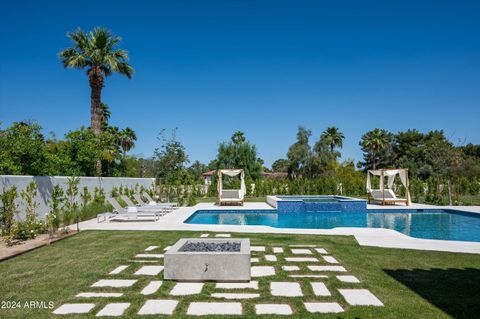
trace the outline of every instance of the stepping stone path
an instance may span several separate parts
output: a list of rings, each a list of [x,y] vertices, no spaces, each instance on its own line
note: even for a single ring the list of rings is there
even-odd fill
[[[118,288],[125,287],[129,287],[136,283],[138,281],[136,280],[129,280],[117,279],[115,280],[100,280],[90,286],[93,287],[111,287]]]
[[[346,272],[346,269],[342,266],[320,266],[311,265],[307,266],[307,268],[312,271],[324,271],[341,272]]]
[[[161,287],[162,283],[162,281],[151,281],[141,292],[141,294],[146,295],[150,295],[156,292]]]
[[[360,280],[354,276],[350,275],[337,275],[336,277],[339,281],[349,283],[360,283]]]
[[[271,262],[275,262],[277,261],[277,257],[274,255],[265,255],[266,262],[267,261]]]
[[[97,313],[96,317],[103,316],[122,316],[124,312],[130,305],[130,303],[109,303],[101,310]]]
[[[251,268],[251,277],[262,277],[271,276],[275,275],[275,271],[274,267],[270,266],[254,266],[252,267]]]
[[[231,236],[231,234],[216,234],[215,237],[226,238],[230,238]]]
[[[328,278],[328,276],[326,275],[288,275],[288,277],[293,278]]]
[[[138,254],[134,257],[139,258],[164,258],[164,255],[162,254]]]
[[[242,315],[242,304],[238,302],[234,302],[230,303],[226,302],[191,302],[187,310],[187,315],[197,315],[195,316],[204,315]]]
[[[162,266],[143,266],[133,274],[138,275],[144,275],[155,276],[159,274],[165,268]]]
[[[82,314],[90,312],[95,306],[95,304],[91,303],[79,303],[75,304],[72,303],[68,304],[64,304],[52,312],[55,314]]]
[[[174,311],[178,303],[178,301],[174,300],[147,300],[146,302],[141,308],[138,312],[139,315],[151,315],[160,314],[169,315],[173,314]]]
[[[113,297],[120,297],[124,294],[122,293],[118,293],[100,292],[87,292],[83,293],[80,293],[76,295],[76,297],[89,298],[95,298],[102,297],[106,298]]]
[[[343,309],[338,303],[334,302],[307,302],[309,303],[304,303],[305,307],[308,312],[315,313],[337,313],[345,311]]]
[[[200,236],[201,238],[205,238],[209,237],[209,234],[201,234]]]
[[[171,248],[171,247],[172,246],[168,246],[164,248],[165,253],[167,251]]]
[[[312,255],[312,251],[309,249],[291,249],[291,252],[294,254],[311,255]]]
[[[119,266],[113,270],[109,273],[110,275],[117,274],[121,273],[121,272],[127,268],[128,268],[128,265],[121,265],[123,266]]]
[[[339,263],[334,257],[330,256],[322,256],[323,259],[328,263],[334,264],[338,264]]]
[[[286,304],[259,304],[255,305],[255,311],[257,315],[292,315],[293,313],[292,309],[291,309],[290,305]]]
[[[327,287],[326,287],[325,283],[319,282],[312,282],[310,283],[315,295],[318,296],[331,296],[331,294]]]
[[[247,283],[217,283],[215,287],[217,289],[253,289],[258,290],[258,281],[251,281]]]
[[[211,296],[215,298],[234,299],[251,299],[260,297],[260,294],[254,293],[213,293]]]
[[[367,289],[337,289],[340,293],[350,305],[371,306],[383,306],[383,303],[373,294]]]
[[[318,262],[319,260],[317,258],[313,257],[286,257],[285,260],[289,262]]]
[[[351,289],[352,283],[361,288],[360,280],[352,274],[333,256],[324,249],[312,244],[277,245],[273,246],[250,246],[254,256],[250,260],[252,264],[259,263],[255,266],[251,265],[251,282],[231,282],[211,284],[208,294],[202,294],[204,282],[178,282],[164,286],[161,279],[164,268],[162,264],[164,255],[152,252],[161,247],[150,245],[128,262],[139,263],[138,267],[133,264],[118,265],[107,276],[123,275],[126,269],[133,268],[133,278],[141,278],[139,286],[136,279],[101,279],[91,285],[92,291],[78,293],[75,297],[79,301],[84,301],[88,298],[96,298],[102,302],[91,303],[75,302],[64,304],[54,310],[52,314],[59,315],[89,314],[99,317],[107,316],[112,317],[124,316],[129,308],[140,315],[169,315],[190,316],[217,315],[221,316],[242,315],[245,303],[254,308],[255,314],[265,318],[269,316],[293,315],[295,309],[282,297],[293,301],[295,306],[303,304],[304,310],[310,313],[339,313],[356,306],[383,306],[382,302],[367,289]],[[113,302],[124,296],[127,291],[129,297],[140,296],[140,305],[133,306],[128,302]],[[177,311],[177,306],[184,296],[195,296],[195,301],[187,301]],[[200,237],[211,237],[230,238],[230,234],[218,233],[214,235],[201,233]],[[282,271],[289,279],[275,280],[276,270]],[[157,294],[161,296],[170,295],[165,299],[147,299]],[[99,291],[93,288],[112,288],[113,291]],[[260,284],[269,290],[260,292]],[[262,278],[260,282],[253,279],[258,277]],[[172,246],[168,246],[163,249],[167,251]],[[335,288],[339,292],[333,294]],[[310,297],[304,297],[304,292]],[[175,297],[180,300],[169,299]]]
[[[204,283],[194,283],[182,282],[178,282],[173,288],[170,293],[170,295],[179,296],[191,295],[198,294],[200,293],[204,285]]]
[[[285,271],[298,271],[301,269],[297,266],[293,265],[291,266],[282,266],[282,269]]]
[[[305,244],[302,244],[298,245],[289,245],[289,247],[302,247],[311,248],[318,247],[315,245]]]
[[[272,296],[294,297],[303,296],[303,293],[302,293],[300,284],[296,282],[271,282],[270,285],[270,289]]]

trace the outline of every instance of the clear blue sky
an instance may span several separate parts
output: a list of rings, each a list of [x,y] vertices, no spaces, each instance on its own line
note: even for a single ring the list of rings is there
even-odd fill
[[[338,126],[346,136],[343,158],[362,159],[358,141],[363,133],[378,126],[394,132],[414,128],[421,130],[444,129],[452,141],[480,142],[480,1],[474,1],[148,1],[20,1],[2,2],[0,9],[0,119],[3,128],[15,121],[31,119],[39,122],[47,133],[53,130],[59,137],[69,130],[89,125],[89,86],[84,71],[62,69],[56,52],[70,45],[65,33],[78,27],[88,30],[96,26],[106,26],[125,40],[120,45],[128,50],[136,73],[132,80],[115,75],[107,79],[102,98],[112,109],[112,125],[133,127],[139,139],[132,153],[150,156],[157,145],[156,136],[160,129],[178,127],[178,136],[186,146],[190,159],[207,163],[215,156],[218,143],[229,138],[234,131],[241,129],[256,146],[267,165],[284,156],[294,140],[298,124],[312,129],[315,140],[324,128],[331,125]]]

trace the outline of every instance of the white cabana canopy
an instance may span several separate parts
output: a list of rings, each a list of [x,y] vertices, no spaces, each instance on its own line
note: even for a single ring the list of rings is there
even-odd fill
[[[245,179],[245,175],[243,169],[221,169],[217,171],[219,179],[218,180],[218,191],[219,205],[222,201],[225,202],[238,201],[243,203],[243,200],[246,192]],[[224,196],[224,192],[222,180],[222,175],[225,175],[233,177],[236,176],[240,176],[241,183],[240,186],[240,190],[238,190],[238,197],[233,198],[229,198]],[[232,190],[227,190],[230,192]]]
[[[380,176],[380,189],[383,194],[386,188],[384,182],[385,177],[387,177],[387,189],[391,190],[394,184],[395,178],[398,174],[402,184],[406,190],[406,204],[408,205],[412,202],[409,195],[408,182],[408,169],[380,169],[376,170],[368,170],[367,174],[366,189],[368,194],[371,194],[373,190],[371,184],[371,176]]]

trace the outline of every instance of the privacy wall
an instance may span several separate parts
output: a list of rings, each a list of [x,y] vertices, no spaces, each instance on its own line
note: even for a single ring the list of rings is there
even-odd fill
[[[36,182],[38,189],[37,201],[40,205],[37,211],[39,217],[43,218],[48,211],[48,203],[53,187],[58,184],[64,191],[67,187],[67,179],[70,177],[62,176],[27,176],[5,175],[0,175],[0,193],[12,186],[16,186],[19,194],[32,181]],[[156,179],[150,178],[96,177],[79,177],[79,194],[86,186],[92,195],[95,187],[103,188],[107,197],[110,195],[112,188],[121,186],[131,188],[135,188],[136,185],[149,189],[151,189]],[[23,204],[20,196],[18,196],[17,201],[19,209],[19,218],[23,220],[24,214]],[[76,199],[80,204],[80,197]]]

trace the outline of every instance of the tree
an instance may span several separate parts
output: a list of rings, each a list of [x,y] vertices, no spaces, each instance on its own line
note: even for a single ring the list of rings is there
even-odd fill
[[[214,163],[215,169],[232,168],[239,168],[245,170],[245,177],[255,180],[259,178],[262,170],[263,160],[258,157],[256,146],[245,139],[243,133],[239,132],[235,132],[232,136],[230,142],[223,142],[219,145],[216,159]]]
[[[119,135],[120,135],[120,146],[123,152],[123,158],[125,158],[127,152],[134,147],[135,143],[137,139],[136,135],[134,131],[128,127],[127,127],[121,131]]]
[[[344,133],[340,132],[338,128],[334,126],[330,127],[329,127],[321,134],[320,139],[322,141],[330,147],[330,151],[333,155],[335,148],[336,147],[341,148],[343,147]]]
[[[289,162],[287,159],[277,159],[272,165],[272,171],[275,172],[288,172]]]
[[[157,161],[158,177],[163,179],[170,183],[179,179],[180,179],[185,171],[185,165],[189,162],[188,157],[185,151],[185,148],[181,142],[176,139],[176,127],[172,132],[171,137],[167,139],[164,134],[165,130],[161,130],[157,138],[161,142],[161,146],[155,149],[155,154]]]
[[[231,139],[234,144],[241,144],[241,143],[245,142],[245,138],[244,133],[240,131],[236,131],[232,136]]]
[[[67,68],[82,69],[87,68],[87,74],[91,90],[91,106],[90,110],[91,122],[91,128],[95,135],[99,135],[102,130],[101,95],[104,84],[105,77],[109,76],[113,73],[118,73],[126,76],[130,79],[135,71],[128,63],[128,54],[126,50],[115,48],[121,40],[121,38],[112,34],[108,29],[98,27],[87,34],[80,29],[70,32],[66,35],[72,40],[74,46],[62,50],[59,54],[64,67]],[[97,175],[101,176],[102,170],[100,161],[97,161],[96,166]]]
[[[364,157],[366,161],[365,166],[368,167],[371,165],[372,169],[376,169],[379,158],[383,158],[381,153],[387,151],[391,144],[392,138],[392,134],[387,131],[383,129],[377,128],[364,134],[361,139],[360,143],[359,143],[364,153]]]
[[[0,174],[7,174],[45,175],[47,167],[47,156],[45,146],[45,140],[41,131],[41,127],[38,123],[14,122],[10,127],[4,130],[0,130]]]
[[[208,168],[207,167],[207,166],[201,163],[201,162],[197,160],[192,163],[192,164],[188,169],[188,170],[193,177],[194,179],[198,179],[201,177],[202,173],[206,172]]]
[[[108,122],[111,116],[111,112],[108,105],[104,103],[101,103],[100,106],[100,112],[101,118],[100,116],[102,132],[108,128]]]
[[[290,164],[288,171],[290,178],[294,179],[298,177],[307,177],[309,172],[309,167],[311,163],[311,150],[309,144],[309,139],[311,135],[311,131],[299,125],[297,135],[297,142],[291,145],[287,153],[287,157]]]

